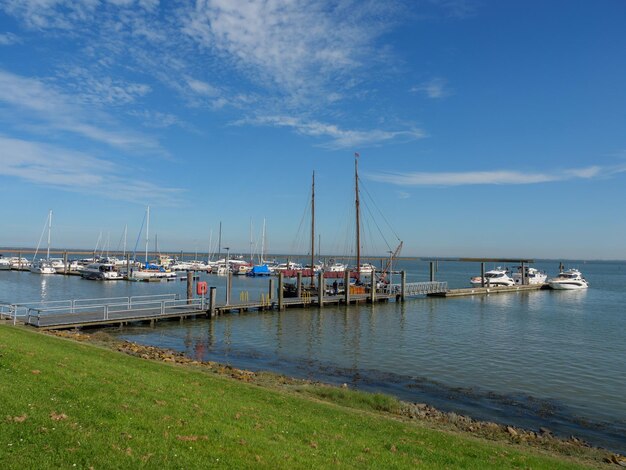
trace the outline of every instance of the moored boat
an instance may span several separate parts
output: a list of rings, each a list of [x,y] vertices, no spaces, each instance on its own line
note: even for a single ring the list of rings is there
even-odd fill
[[[547,274],[538,270],[535,268],[527,266],[523,266],[523,271],[522,266],[518,266],[516,273],[513,273],[511,277],[516,285],[524,285],[524,277],[526,280],[526,285],[535,285],[544,284],[547,278]]]
[[[588,282],[583,277],[580,271],[576,269],[570,269],[566,271],[561,271],[557,277],[549,279],[548,282],[550,288],[557,290],[575,290],[588,288]]]
[[[485,272],[484,279],[479,276],[471,278],[470,282],[473,286],[478,287],[483,285],[486,287],[509,287],[515,285],[515,281],[507,275],[507,270],[500,267],[496,267],[498,268]]]

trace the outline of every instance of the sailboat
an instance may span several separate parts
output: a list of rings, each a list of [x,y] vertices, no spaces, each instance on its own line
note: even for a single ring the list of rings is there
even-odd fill
[[[145,265],[141,268],[131,270],[129,280],[141,281],[145,280],[169,278],[176,278],[176,273],[165,269],[161,266],[149,263],[148,258],[149,231],[150,213],[150,207],[147,205],[145,218],[146,222],[145,253]]]
[[[47,219],[34,255],[32,264],[30,268],[30,272],[38,274],[55,274],[56,272],[50,261],[50,247],[51,237],[52,215],[52,210],[50,210],[49,214]],[[46,225],[48,229],[47,240],[47,255],[45,260],[41,259],[36,262],[36,258],[42,238],[46,228]]]

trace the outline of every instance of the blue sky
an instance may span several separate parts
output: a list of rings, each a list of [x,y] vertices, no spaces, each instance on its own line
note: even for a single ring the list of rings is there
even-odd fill
[[[429,0],[398,1],[304,0],[161,2],[154,0],[0,0],[0,246],[35,246],[49,209],[54,210],[53,246],[93,248],[101,235],[115,249],[127,224],[130,246],[134,245],[148,203],[151,208],[151,234],[158,233],[160,249],[207,250],[211,230],[215,241],[220,220],[223,225],[223,244],[235,251],[248,252],[251,219],[256,240],[265,217],[270,251],[306,251],[306,214],[312,170],[316,172],[316,223],[323,251],[344,254],[351,251],[354,153],[358,151],[361,182],[366,191],[364,243],[367,254],[383,254],[404,239],[404,255],[435,256],[626,259],[626,33],[626,3],[620,0],[598,2]]]

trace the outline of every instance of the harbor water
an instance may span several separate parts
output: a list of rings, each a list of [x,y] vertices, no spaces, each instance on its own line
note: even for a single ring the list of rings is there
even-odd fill
[[[217,318],[158,323],[156,327],[138,326],[107,330],[122,339],[178,350],[196,359],[215,361],[250,370],[266,370],[297,377],[392,394],[404,400],[427,403],[441,409],[478,418],[534,429],[545,427],[562,436],[576,435],[591,443],[617,451],[626,452],[626,308],[626,262],[565,262],[566,266],[579,268],[590,284],[590,289],[578,291],[536,291],[453,298],[420,298],[401,303],[387,303],[263,312],[232,313]],[[184,297],[187,283],[178,281],[149,283],[87,281],[73,276],[42,276],[26,272],[0,271],[0,303],[176,293]],[[448,281],[450,288],[469,287],[469,278],[480,273],[479,263],[440,261],[436,274],[437,280]],[[268,292],[268,278],[234,278],[232,299],[236,302],[243,291],[252,300]],[[408,282],[429,280],[429,265],[425,262],[400,260],[394,269],[407,271]],[[201,279],[218,288],[219,302],[225,297],[225,277],[202,274]],[[554,276],[558,271],[558,261],[541,261],[532,265]]]

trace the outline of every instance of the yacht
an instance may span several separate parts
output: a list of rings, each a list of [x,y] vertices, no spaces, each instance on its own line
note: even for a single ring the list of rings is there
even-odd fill
[[[535,285],[544,284],[547,278],[547,274],[536,269],[536,268],[525,266],[523,268],[525,272],[526,281],[528,285]],[[512,274],[512,278],[516,285],[523,285],[523,275],[522,266],[519,266],[517,272]]]
[[[572,290],[588,288],[588,283],[582,276],[581,272],[576,269],[570,269],[566,271],[561,271],[557,277],[549,279],[548,282],[550,288],[560,290]]]
[[[31,262],[26,259],[27,258],[21,257],[12,257],[7,259],[9,261],[11,265],[11,269],[18,270],[29,270]]]
[[[2,255],[0,255],[0,270],[11,270],[11,263],[9,259],[2,257]]]
[[[116,266],[112,263],[103,263],[97,262],[87,265],[82,271],[82,275],[85,279],[96,280],[119,280],[124,279],[120,272],[117,271]]]
[[[363,264],[361,264],[359,268],[359,273],[362,274],[370,275],[376,271],[376,269],[374,265],[367,263]]]
[[[327,271],[332,272],[343,272],[347,269],[347,265],[345,264],[340,263],[336,262],[327,267]]]
[[[500,267],[496,267],[498,268],[485,272],[484,279],[484,287],[507,287],[515,285],[515,281],[507,275],[507,270]],[[483,283],[483,279],[479,276],[471,278],[470,282],[473,286],[477,287],[481,287]]]

